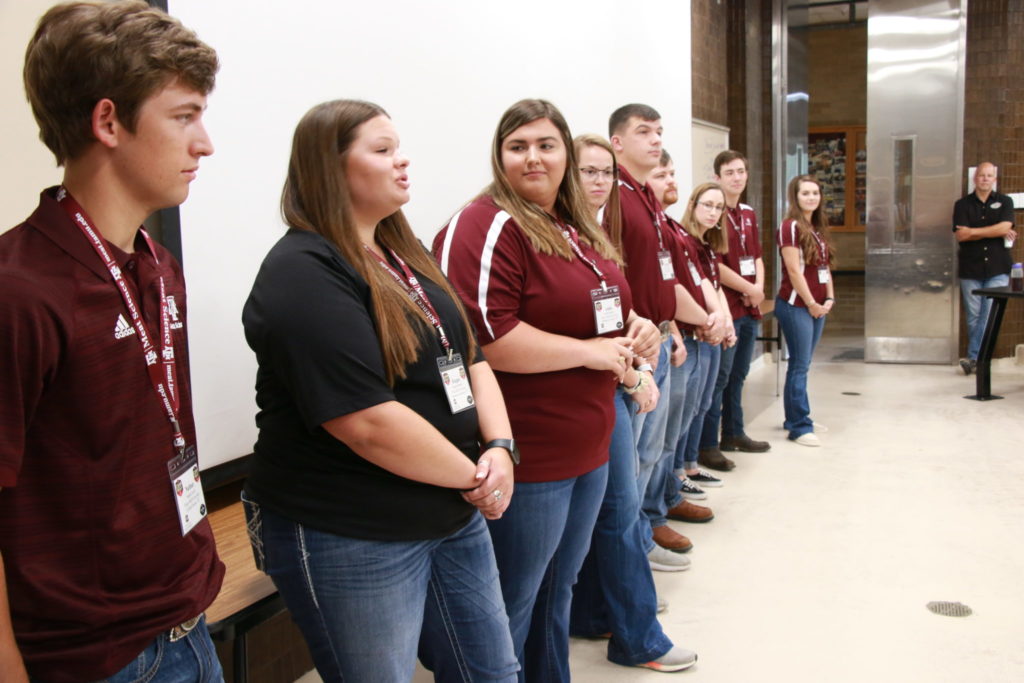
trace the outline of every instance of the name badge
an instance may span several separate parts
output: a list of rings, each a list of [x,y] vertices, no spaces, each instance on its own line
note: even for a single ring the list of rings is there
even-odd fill
[[[670,280],[675,278],[675,275],[670,252],[667,250],[660,250],[657,255],[663,280]]]
[[[739,262],[740,272],[740,276],[756,276],[755,260],[753,256],[745,256],[740,258]]]
[[[702,283],[702,279],[700,274],[696,267],[692,261],[688,261],[687,265],[694,285],[699,287]]]
[[[818,274],[818,282],[822,284],[828,283],[830,280],[830,272],[828,267],[822,266],[817,268]]]
[[[182,454],[173,458],[167,462],[167,466],[172,490],[176,504],[182,536],[186,535],[207,515],[207,509],[199,471],[197,454],[194,446],[188,446]]]
[[[450,360],[447,356],[437,357],[437,363],[443,385],[452,414],[459,413],[474,407],[474,400],[467,373],[460,354],[453,354]]]
[[[623,329],[623,319],[620,293],[618,286],[611,286],[606,289],[602,288],[591,290],[591,296],[595,319],[597,334],[601,335],[606,333]]]

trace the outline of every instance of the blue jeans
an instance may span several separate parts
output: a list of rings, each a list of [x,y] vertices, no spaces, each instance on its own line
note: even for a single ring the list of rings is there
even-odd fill
[[[569,681],[568,640],[572,589],[587,553],[608,478],[608,467],[603,466],[574,478],[548,482],[517,482],[511,505],[501,519],[488,522],[493,541],[515,654],[521,664],[518,680],[539,683],[550,681]]]
[[[256,562],[271,576],[308,645],[318,672],[325,682],[350,681],[387,683],[412,679],[418,650],[426,666],[434,665],[438,681],[515,681],[517,669],[490,539],[483,517],[475,513],[467,525],[444,538],[413,541],[385,541],[351,538],[317,530],[295,522],[243,497]]]
[[[700,340],[697,344],[697,353],[700,364],[698,371],[700,375],[695,394],[694,411],[688,429],[679,440],[675,454],[674,467],[676,473],[681,473],[687,469],[693,469],[697,467],[699,451],[705,416],[710,408],[713,396],[722,353],[721,345],[711,345]]]
[[[652,478],[654,470],[662,455],[662,446],[668,421],[669,408],[671,401],[667,400],[670,394],[671,370],[670,360],[672,340],[670,337],[662,343],[659,355],[659,362],[654,374],[654,379],[661,396],[654,410],[640,416],[634,421],[635,435],[637,439],[638,471],[636,482],[639,498],[642,500]]]
[[[161,634],[132,661],[120,671],[106,679],[104,683],[223,683],[223,672],[203,617],[197,626],[183,638],[171,643],[167,633]]]
[[[574,636],[593,637],[611,632],[612,636],[608,646],[608,660],[624,665],[634,665],[651,661],[665,654],[672,646],[657,620],[657,599],[650,566],[646,556],[644,528],[650,526],[640,520],[636,486],[635,449],[632,422],[637,407],[630,396],[620,389],[615,395],[616,420],[611,442],[607,489],[599,512],[590,550],[579,575],[573,594],[570,628]]]
[[[812,355],[819,341],[825,325],[825,316],[816,319],[812,317],[806,308],[794,306],[777,297],[775,311],[789,354],[789,358],[783,394],[785,418],[784,427],[789,433],[788,438],[794,440],[806,433],[813,432],[813,421],[810,415],[810,409],[807,391],[807,379]]]
[[[751,361],[760,327],[760,321],[748,315],[734,321],[737,343],[729,349],[722,349],[720,364],[710,406],[705,416],[701,436],[700,449],[717,447],[719,443],[719,428],[723,436],[738,437],[744,435],[744,424],[742,408],[742,393],[745,380],[749,372]]]
[[[1009,285],[1009,274],[1003,274],[984,279],[961,279],[960,283],[963,303],[966,314],[966,322],[968,333],[968,359],[977,360],[991,305],[991,299],[970,293],[975,289],[993,287],[1004,287]]]

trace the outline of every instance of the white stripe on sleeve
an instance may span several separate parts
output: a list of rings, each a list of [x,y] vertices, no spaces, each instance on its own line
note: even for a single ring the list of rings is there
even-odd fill
[[[448,229],[443,242],[441,254],[441,261],[440,266],[443,273],[447,278],[451,243],[457,227],[457,225],[463,209],[460,209],[452,218],[449,222]]]
[[[506,211],[499,211],[495,216],[487,232],[480,260],[480,270],[478,288],[478,304],[484,324],[490,337],[494,339],[494,332],[487,315],[487,303],[489,283],[494,247],[506,222],[512,217]]]

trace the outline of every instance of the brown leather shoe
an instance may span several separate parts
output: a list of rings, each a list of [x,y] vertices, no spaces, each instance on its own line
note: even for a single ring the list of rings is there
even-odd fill
[[[745,434],[738,436],[722,436],[720,447],[720,451],[737,451],[757,453],[765,452],[770,450],[770,443],[763,441],[755,441]]]
[[[675,531],[665,524],[664,526],[652,527],[653,536],[653,540],[661,547],[677,553],[685,553],[692,549],[693,545],[689,539]]]
[[[698,463],[710,469],[721,471],[729,471],[735,468],[735,463],[724,455],[718,447],[711,447],[713,448],[700,449],[698,453]]]
[[[684,500],[682,502],[667,511],[667,517],[674,520],[695,523],[705,523],[711,521],[714,517],[712,510],[708,507],[697,505]]]

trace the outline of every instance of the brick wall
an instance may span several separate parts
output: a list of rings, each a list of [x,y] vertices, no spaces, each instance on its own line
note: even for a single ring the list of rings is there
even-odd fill
[[[726,35],[728,3],[720,3],[715,0],[693,0],[691,4],[691,43],[692,115],[696,118],[721,125],[729,125],[727,98],[727,59],[728,49]]]
[[[810,127],[838,125],[866,125],[867,75],[867,23],[858,23],[848,27],[813,29],[808,32],[809,123]]]
[[[1021,78],[1024,67],[1024,0],[970,0],[968,4],[964,144],[964,169],[981,161],[991,161],[999,167],[999,189],[1003,192],[1024,192],[1024,83]],[[1012,355],[1016,344],[1024,343],[1024,305],[1019,301],[1011,301],[1007,308],[995,355],[999,357]],[[1013,249],[1014,261],[1024,261],[1024,239],[1019,239]],[[1019,234],[1024,227],[1024,210],[1016,211],[1016,224]],[[961,333],[961,351],[966,351],[966,337]]]

